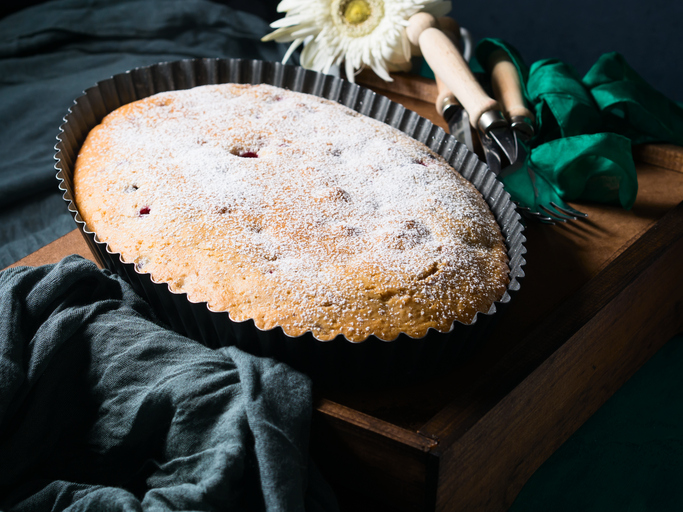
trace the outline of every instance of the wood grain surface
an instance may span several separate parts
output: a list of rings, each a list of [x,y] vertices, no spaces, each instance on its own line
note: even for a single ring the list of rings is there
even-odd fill
[[[466,361],[453,361],[450,371],[408,386],[350,392],[316,389],[312,429],[311,454],[338,495],[343,510],[404,511],[505,510],[534,471],[673,335],[683,330],[683,149],[672,145],[645,145],[634,148],[639,180],[639,194],[632,210],[596,204],[573,205],[589,214],[588,220],[553,226],[530,224],[525,232],[528,250],[521,287],[494,331]],[[432,102],[438,93],[432,80],[398,75],[387,92],[384,82],[375,89],[446,129]],[[55,262],[72,252],[94,260],[77,229],[14,265],[38,265]]]

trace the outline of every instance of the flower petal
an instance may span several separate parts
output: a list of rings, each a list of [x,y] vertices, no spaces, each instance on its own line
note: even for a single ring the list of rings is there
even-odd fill
[[[292,42],[285,55],[285,62],[300,45],[304,45],[300,60],[303,67],[327,73],[333,65],[340,65],[343,61],[347,77],[352,83],[356,73],[366,65],[385,81],[393,81],[387,69],[407,69],[410,65],[412,48],[405,32],[409,17],[423,9],[436,16],[444,15],[451,10],[451,2],[442,0],[368,0],[370,4],[382,7],[374,11],[375,19],[365,32],[352,31],[348,29],[345,21],[340,19],[336,21],[338,0],[282,0],[277,7],[278,12],[286,12],[286,16],[270,25],[278,30],[264,37],[264,41]]]
[[[428,2],[423,8],[424,11],[429,13],[438,18],[439,17],[445,16],[452,10],[452,5],[450,1],[434,1],[432,2]]]
[[[350,60],[346,59],[344,65],[345,63],[345,73],[346,77],[351,83],[355,83],[355,71],[352,64]]]
[[[282,63],[285,64],[289,59],[295,50],[304,42],[304,38],[299,38],[295,40],[294,40],[287,50],[282,60]]]

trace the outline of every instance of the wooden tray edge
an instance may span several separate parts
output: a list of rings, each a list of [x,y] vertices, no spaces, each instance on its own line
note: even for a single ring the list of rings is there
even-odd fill
[[[613,261],[601,274],[568,300],[567,308],[561,308],[530,336],[514,354],[527,362],[510,366],[534,367],[532,371],[473,425],[461,425],[457,431],[442,436],[438,450],[442,450],[439,473],[437,510],[471,510],[506,510],[533,472],[654,354],[673,336],[683,330],[683,315],[680,310],[683,292],[683,273],[665,272],[679,261],[683,248],[683,203],[680,203],[640,239]],[[565,334],[555,335],[557,347],[550,353],[524,352],[524,347],[538,347],[549,323],[564,333],[562,324],[569,324],[571,336],[559,345]],[[495,464],[485,464],[486,455],[480,452],[483,445]],[[509,443],[517,437],[526,438],[523,446]],[[492,482],[506,482],[506,488],[495,487]],[[582,304],[587,305],[583,313],[574,313]],[[610,336],[615,342],[604,343]],[[472,446],[480,447],[475,454]]]

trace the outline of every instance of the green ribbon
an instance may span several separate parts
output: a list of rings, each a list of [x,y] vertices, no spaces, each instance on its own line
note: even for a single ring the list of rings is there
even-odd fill
[[[527,160],[513,172],[501,173],[501,181],[514,200],[533,209],[551,202],[565,206],[565,201],[580,200],[618,204],[629,210],[636,199],[638,184],[631,144],[662,142],[683,145],[683,107],[668,99],[645,82],[618,53],[603,54],[582,80],[572,67],[556,59],[541,60],[527,68],[518,52],[510,45],[498,39],[484,39],[477,46],[471,66],[474,72],[484,72],[480,64],[488,62],[491,53],[500,49],[506,52],[518,70],[525,99],[535,116],[536,134],[529,144]]]

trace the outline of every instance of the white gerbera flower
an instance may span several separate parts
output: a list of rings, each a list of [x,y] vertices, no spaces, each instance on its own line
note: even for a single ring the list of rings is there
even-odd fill
[[[282,62],[286,61],[303,42],[304,46],[300,59],[303,67],[325,73],[334,65],[340,65],[344,60],[346,76],[352,82],[357,71],[368,65],[383,80],[392,81],[388,71],[409,63],[411,56],[411,47],[405,30],[410,17],[417,12],[426,11],[438,17],[447,14],[451,7],[451,1],[433,0],[282,0],[277,7],[278,12],[287,12],[286,16],[270,25],[277,30],[263,37],[262,41],[292,42]]]

